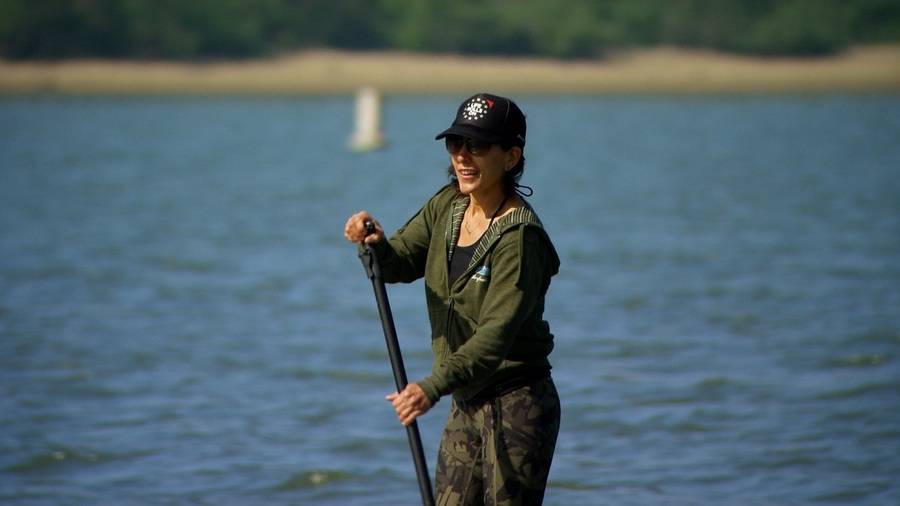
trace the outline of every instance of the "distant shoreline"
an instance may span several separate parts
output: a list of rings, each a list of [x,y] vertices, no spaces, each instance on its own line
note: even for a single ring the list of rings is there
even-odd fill
[[[0,60],[0,95],[346,95],[363,86],[373,86],[384,94],[465,94],[479,89],[511,94],[663,94],[796,93],[900,93],[900,46],[870,46],[854,48],[835,56],[820,58],[761,58],[678,48],[661,48],[620,51],[601,61],[580,61],[417,54],[394,52],[303,51],[269,59],[229,62],[197,63],[78,60],[55,62],[15,62]]]

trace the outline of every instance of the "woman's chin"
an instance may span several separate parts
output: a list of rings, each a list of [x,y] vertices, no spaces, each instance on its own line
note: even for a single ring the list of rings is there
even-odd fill
[[[477,182],[473,182],[467,181],[459,180],[459,189],[461,193],[468,195],[478,187]]]

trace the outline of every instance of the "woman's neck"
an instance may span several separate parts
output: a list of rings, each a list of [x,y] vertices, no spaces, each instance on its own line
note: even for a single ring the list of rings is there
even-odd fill
[[[470,199],[470,208],[473,215],[478,214],[487,219],[489,219],[499,211],[499,208],[505,200],[505,194],[500,190],[485,195],[473,193],[469,195]]]

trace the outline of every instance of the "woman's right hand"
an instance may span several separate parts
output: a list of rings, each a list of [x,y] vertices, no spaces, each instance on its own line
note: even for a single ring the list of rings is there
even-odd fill
[[[344,235],[349,242],[356,243],[365,243],[370,244],[378,242],[384,238],[384,232],[380,224],[366,211],[361,211],[352,215],[345,224]],[[374,227],[374,233],[368,234],[366,228],[366,222],[371,222]]]

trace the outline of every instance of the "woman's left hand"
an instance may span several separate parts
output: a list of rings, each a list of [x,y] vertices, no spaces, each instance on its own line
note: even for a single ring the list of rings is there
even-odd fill
[[[386,399],[391,402],[395,409],[401,423],[406,426],[412,424],[416,418],[426,413],[433,406],[419,384],[411,383],[406,386],[402,392],[396,392],[386,396]]]

